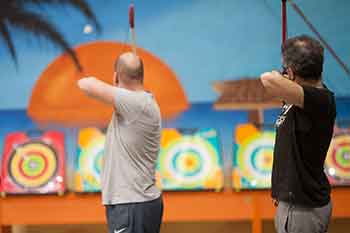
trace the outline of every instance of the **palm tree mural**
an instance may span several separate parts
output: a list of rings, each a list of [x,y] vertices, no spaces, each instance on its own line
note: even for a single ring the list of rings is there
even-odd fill
[[[75,53],[61,33],[59,33],[53,23],[37,11],[29,10],[39,6],[39,10],[43,10],[42,6],[60,6],[65,5],[76,8],[78,10],[89,20],[93,23],[97,31],[100,31],[100,26],[95,16],[87,2],[84,0],[1,0],[0,11],[0,37],[6,45],[12,58],[16,65],[18,65],[16,49],[10,31],[12,28],[33,34],[35,37],[39,38],[43,37],[57,46],[70,56],[78,70],[81,71],[81,66]]]

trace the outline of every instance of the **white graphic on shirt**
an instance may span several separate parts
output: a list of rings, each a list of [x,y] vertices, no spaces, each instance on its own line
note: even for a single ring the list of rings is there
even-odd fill
[[[114,233],[121,233],[127,229],[127,227],[123,227],[125,228],[122,228],[118,230],[114,230]]]
[[[291,104],[284,104],[282,108],[282,112],[281,113],[277,119],[275,124],[277,128],[285,121],[286,117],[287,114],[293,105]]]

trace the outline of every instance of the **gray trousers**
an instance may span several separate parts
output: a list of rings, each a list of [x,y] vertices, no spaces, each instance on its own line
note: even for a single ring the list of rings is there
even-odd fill
[[[277,233],[327,233],[329,223],[331,218],[332,210],[332,203],[330,202],[326,205],[322,207],[318,208],[308,208],[299,206],[295,206],[285,202],[279,202],[275,219],[275,226]]]

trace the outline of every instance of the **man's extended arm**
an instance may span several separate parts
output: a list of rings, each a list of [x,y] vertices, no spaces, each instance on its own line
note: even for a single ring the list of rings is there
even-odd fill
[[[116,87],[108,84],[95,78],[96,77],[89,77],[85,78],[79,79],[77,83],[80,89],[85,92],[88,96],[92,97],[104,103],[115,106],[115,99]]]
[[[271,96],[279,99],[284,101],[289,104],[293,104],[302,108],[304,107],[304,92],[303,87],[287,78],[283,77],[280,73],[276,71],[271,71],[273,72],[267,72],[262,74],[260,78],[265,89],[267,93]]]

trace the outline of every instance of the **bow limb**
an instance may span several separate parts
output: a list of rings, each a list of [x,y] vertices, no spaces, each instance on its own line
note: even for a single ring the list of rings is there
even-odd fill
[[[132,50],[135,55],[137,55],[136,48],[136,42],[135,25],[135,12],[134,5],[135,4],[131,3],[129,9],[129,22],[131,37],[131,42]]]

